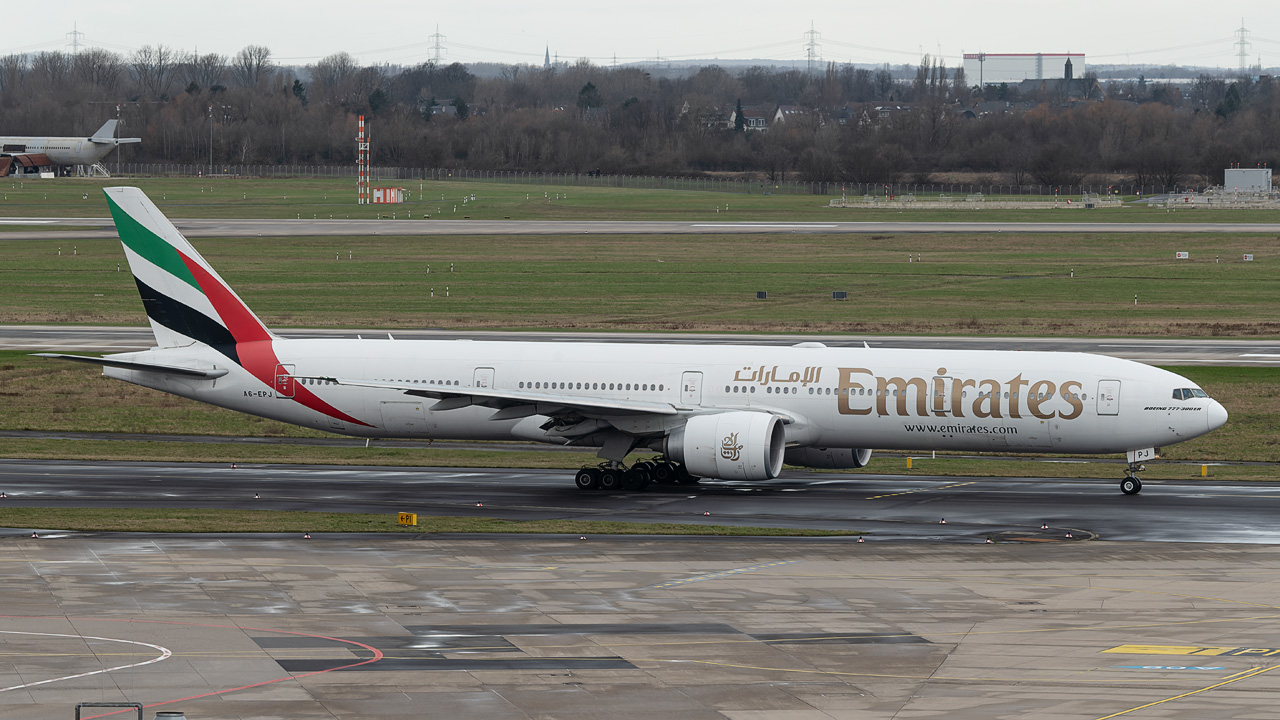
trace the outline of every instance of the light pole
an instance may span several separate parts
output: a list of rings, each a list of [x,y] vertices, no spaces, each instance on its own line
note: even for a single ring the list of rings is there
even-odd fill
[[[117,116],[117,125],[115,129],[115,136],[118,140],[120,133],[121,104],[116,104]],[[117,175],[120,175],[120,143],[116,142],[117,156]]]
[[[213,139],[214,123],[213,106],[211,103],[209,106],[210,132],[210,150],[209,175],[212,176],[213,172],[214,152]]]

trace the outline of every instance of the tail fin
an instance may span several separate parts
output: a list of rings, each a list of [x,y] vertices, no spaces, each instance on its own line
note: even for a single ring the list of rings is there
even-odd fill
[[[132,187],[107,187],[104,192],[158,345],[162,347],[179,347],[200,341],[239,363],[236,344],[271,339],[273,335],[140,189]]]
[[[115,132],[118,120],[114,119],[109,119],[99,129],[95,131],[89,139],[94,142],[103,143],[113,143]]]

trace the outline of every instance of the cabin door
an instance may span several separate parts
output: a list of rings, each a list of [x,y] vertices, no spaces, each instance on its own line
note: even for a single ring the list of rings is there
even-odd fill
[[[1119,405],[1120,380],[1099,380],[1096,398],[1097,415],[1118,415]]]
[[[286,399],[293,398],[295,393],[295,380],[293,376],[295,366],[291,364],[277,364],[275,372],[275,381],[274,386],[277,398],[282,398]]]
[[[700,372],[684,372],[682,375],[681,386],[681,403],[687,406],[696,406],[701,404],[702,400],[702,380],[703,374]]]

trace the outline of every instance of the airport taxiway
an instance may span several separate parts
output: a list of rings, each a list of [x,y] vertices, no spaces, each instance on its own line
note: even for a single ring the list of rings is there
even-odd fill
[[[1275,547],[1120,543],[945,545],[825,540],[510,536],[455,537],[198,535],[106,535],[0,539],[0,719],[70,717],[77,702],[139,702],[151,713],[182,711],[189,720],[443,717],[480,720],[679,717],[683,720],[886,720],[894,718],[1100,720],[1121,713],[1137,718],[1272,718],[1280,681],[1279,553]]]
[[[190,720],[237,718],[585,718],[648,719],[658,714],[701,720],[946,718],[950,720],[1138,718],[1271,718],[1280,684],[1280,547],[1280,486],[1203,481],[1149,482],[1141,496],[1122,496],[1112,482],[789,473],[777,482],[656,486],[642,493],[582,492],[561,471],[42,461],[0,460],[0,520],[6,507],[224,507],[463,515],[845,528],[870,531],[864,543],[854,539],[484,535],[182,535],[78,533],[24,527],[0,532],[0,718],[64,717],[76,702],[139,702],[151,713],[182,710]]]
[[[1280,486],[1267,483],[1222,483],[1211,480],[1146,481],[1141,495],[1124,497],[1117,488],[1122,468],[1116,465],[1116,480],[1022,479],[928,476],[928,459],[916,461],[918,475],[870,474],[847,475],[791,471],[768,483],[708,481],[696,486],[654,486],[637,493],[577,490],[567,470],[396,467],[263,464],[155,463],[5,459],[0,460],[0,507],[128,507],[262,509],[490,517],[518,520],[565,519],[831,529],[869,532],[874,539],[984,543],[986,539],[1040,542],[1089,540],[1221,543],[1280,543]],[[888,474],[902,459],[879,461]],[[9,532],[28,535],[32,527]],[[1199,468],[1186,467],[1189,477]]]
[[[1176,222],[983,222],[979,221],[927,222],[904,221],[884,222],[833,221],[825,222],[721,221],[528,220],[428,219],[403,217],[399,219],[205,219],[171,218],[174,224],[186,237],[255,237],[391,235],[404,236],[446,235],[714,234],[783,234],[806,233],[835,234],[996,233],[1246,234],[1273,235],[1280,232],[1280,223]],[[12,218],[0,219],[5,228],[0,240],[116,238],[117,234],[109,218]]]
[[[1229,366],[1280,365],[1280,341],[1272,339],[1144,339],[1122,338],[1050,338],[846,335],[812,334],[619,333],[597,332],[529,331],[525,332],[422,329],[285,329],[276,330],[281,336],[292,338],[385,338],[389,333],[397,339],[526,341],[703,344],[737,344],[790,345],[802,342],[821,342],[834,347],[857,347],[866,344],[879,348],[1051,351],[1087,352],[1164,365],[1206,365]],[[36,352],[123,352],[153,347],[155,337],[149,327],[50,325],[0,325],[0,349]]]

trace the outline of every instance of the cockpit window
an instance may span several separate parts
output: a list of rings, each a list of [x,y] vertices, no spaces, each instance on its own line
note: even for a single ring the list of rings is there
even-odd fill
[[[1173,390],[1173,398],[1179,400],[1185,400],[1195,398],[1206,398],[1209,396],[1204,391],[1198,388],[1182,388]]]

